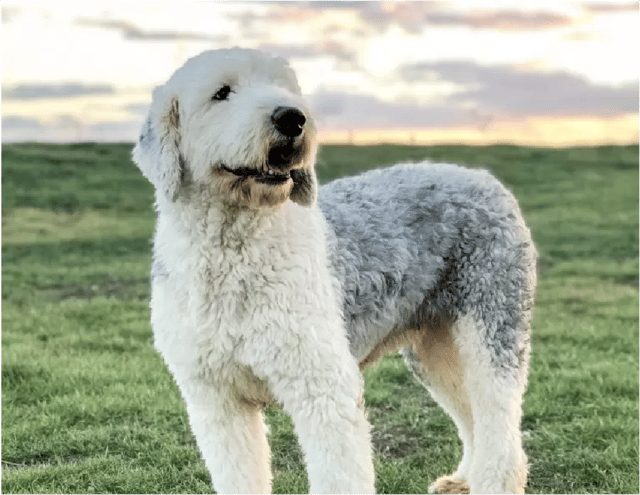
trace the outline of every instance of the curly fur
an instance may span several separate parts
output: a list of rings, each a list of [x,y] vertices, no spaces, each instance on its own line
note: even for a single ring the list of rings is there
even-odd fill
[[[514,197],[487,172],[443,164],[404,164],[336,181],[317,190],[314,168],[316,146],[314,123],[287,62],[254,51],[236,49],[205,52],[187,62],[167,83],[154,91],[150,114],[134,152],[134,160],[156,188],[157,225],[152,272],[151,321],[157,347],[174,376],[187,405],[192,428],[217,492],[270,492],[271,474],[262,408],[275,398],[291,416],[306,460],[311,492],[374,492],[374,479],[369,427],[363,410],[361,368],[391,350],[401,348],[408,366],[455,421],[464,445],[464,457],[455,473],[435,481],[433,491],[522,492],[526,481],[526,459],[520,441],[521,400],[528,371],[530,322],[535,282],[535,249]],[[305,117],[297,132],[282,125],[278,109],[293,109],[288,114]],[[227,99],[211,98],[222,88],[231,90]]]

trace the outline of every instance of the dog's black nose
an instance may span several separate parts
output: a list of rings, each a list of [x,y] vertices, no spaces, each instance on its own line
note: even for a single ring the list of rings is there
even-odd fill
[[[302,132],[306,119],[305,115],[298,109],[293,107],[277,107],[271,117],[272,122],[278,131],[285,136],[292,138],[299,136]]]

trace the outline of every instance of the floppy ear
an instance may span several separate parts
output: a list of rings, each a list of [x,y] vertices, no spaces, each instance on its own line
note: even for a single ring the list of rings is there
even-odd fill
[[[158,98],[162,88],[157,88],[154,92],[154,100],[147,120],[143,126],[140,138],[133,151],[133,159],[144,175],[156,188],[158,192],[164,193],[168,199],[175,202],[181,184],[183,160],[179,151],[180,137],[180,123],[178,102],[177,98],[171,98],[166,105],[156,108]]]
[[[292,170],[290,173],[293,180],[294,184],[290,197],[291,200],[303,206],[308,207],[314,206],[317,198],[317,182],[314,169],[312,168],[305,168]]]

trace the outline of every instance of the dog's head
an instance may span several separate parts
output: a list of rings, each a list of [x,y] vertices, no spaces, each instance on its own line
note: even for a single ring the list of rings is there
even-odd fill
[[[304,102],[294,73],[285,60],[252,50],[231,49],[204,52],[190,59],[163,85],[154,90],[148,118],[133,152],[133,158],[143,173],[155,186],[159,195],[172,202],[193,197],[195,193],[213,195],[225,203],[255,208],[276,206],[289,199],[306,206],[312,206],[315,202],[317,188],[314,167],[316,150],[315,125]]]

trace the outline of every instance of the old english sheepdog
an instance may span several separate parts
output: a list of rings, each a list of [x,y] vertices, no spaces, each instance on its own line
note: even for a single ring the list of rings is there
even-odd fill
[[[175,378],[187,406],[191,426],[216,491],[227,493],[270,493],[272,477],[263,408],[274,398],[291,415],[307,466],[310,490],[315,493],[375,492],[370,427],[364,414],[362,369],[389,351],[400,349],[409,367],[456,423],[465,451],[456,472],[435,480],[430,490],[437,492],[524,492],[528,464],[520,440],[521,403],[528,373],[530,324],[535,282],[535,249],[514,196],[487,172],[434,163],[403,164],[336,181],[318,189],[314,169],[316,150],[315,125],[292,70],[284,60],[251,50],[232,49],[205,52],[187,61],[166,83],[154,90],[149,115],[133,153],[134,160],[156,189],[157,226],[153,250],[151,312],[155,344]]]

